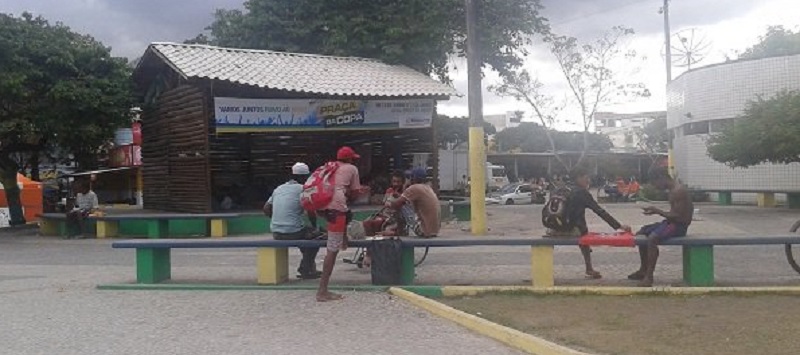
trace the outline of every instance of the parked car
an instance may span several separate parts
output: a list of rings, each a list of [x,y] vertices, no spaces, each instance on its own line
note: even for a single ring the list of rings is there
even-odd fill
[[[510,184],[505,186],[498,191],[492,194],[486,198],[486,202],[490,204],[503,204],[507,205],[522,204],[529,204],[535,201],[534,194],[535,187],[529,184]]]

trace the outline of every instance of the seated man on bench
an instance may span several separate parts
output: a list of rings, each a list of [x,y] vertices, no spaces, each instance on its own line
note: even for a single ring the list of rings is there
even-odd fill
[[[292,178],[287,182],[277,187],[266,203],[263,208],[265,215],[271,219],[271,230],[275,240],[309,240],[319,238],[323,235],[316,230],[317,222],[316,215],[312,212],[308,212],[308,216],[311,226],[305,226],[304,219],[305,212],[300,202],[300,198],[303,188],[303,183],[307,179],[310,172],[309,168],[306,164],[297,162],[292,168]],[[297,270],[299,279],[315,279],[320,278],[322,273],[317,270],[315,260],[319,250],[318,246],[308,248],[300,248],[302,259]]]
[[[436,237],[440,230],[441,225],[440,218],[440,204],[437,195],[430,186],[426,184],[427,174],[425,168],[416,168],[412,170],[411,184],[403,192],[400,197],[390,202],[386,202],[385,206],[403,214],[403,208],[406,204],[410,204],[419,219],[422,233],[419,237],[426,238],[432,238]]]
[[[693,217],[694,207],[686,187],[676,182],[669,174],[667,168],[656,168],[650,172],[650,182],[658,188],[669,190],[670,211],[665,211],[651,206],[642,208],[645,215],[659,215],[665,218],[663,221],[645,226],[640,229],[637,235],[646,236],[648,241],[647,246],[639,246],[640,260],[640,269],[627,277],[632,280],[639,280],[639,286],[648,287],[653,286],[653,274],[659,254],[658,245],[665,240],[676,237],[686,236]]]
[[[616,230],[630,231],[631,227],[620,223],[597,203],[589,190],[590,182],[589,173],[577,169],[573,174],[575,185],[568,187],[560,187],[551,192],[550,198],[543,208],[542,222],[547,229],[544,237],[557,238],[578,238],[588,233],[588,227],[586,219],[586,209],[590,209],[611,227]],[[579,245],[584,260],[586,277],[590,279],[599,279],[603,276],[593,268],[591,257],[592,248],[588,246]]]
[[[65,239],[73,239],[71,238],[81,239],[85,238],[84,234],[84,220],[99,209],[99,204],[97,195],[90,188],[89,181],[77,180],[73,185],[76,192],[77,192],[74,205],[66,214],[67,219],[68,233]],[[77,228],[78,234],[72,232]]]

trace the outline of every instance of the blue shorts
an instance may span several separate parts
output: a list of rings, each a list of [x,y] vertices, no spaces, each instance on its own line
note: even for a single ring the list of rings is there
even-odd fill
[[[636,234],[637,235],[652,236],[650,235],[656,236],[659,240],[664,240],[676,237],[682,237],[687,235],[688,229],[688,225],[670,222],[664,219],[663,221],[656,223],[643,226]]]

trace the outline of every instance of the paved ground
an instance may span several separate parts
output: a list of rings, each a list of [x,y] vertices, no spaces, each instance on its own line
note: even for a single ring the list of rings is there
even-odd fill
[[[67,241],[35,236],[35,231],[0,231],[0,342],[3,354],[250,354],[259,352],[281,354],[338,354],[347,351],[379,353],[457,354],[514,353],[502,346],[377,293],[350,293],[343,303],[315,304],[312,292],[297,291],[153,292],[118,292],[94,290],[95,284],[131,282],[134,278],[134,259],[131,250],[111,250],[110,241],[98,240]],[[418,284],[525,284],[529,282],[529,251],[523,248],[434,249],[418,272]],[[800,285],[800,278],[785,262],[782,246],[717,248],[717,278],[723,285],[784,284]],[[255,279],[255,251],[245,250],[181,250],[173,252],[173,282],[235,283],[252,284]],[[700,205],[699,220],[692,225],[691,234],[783,234],[800,215],[800,211]],[[622,278],[638,264],[638,255],[632,248],[598,248],[595,253],[596,264],[606,277],[598,281],[582,279],[582,262],[577,248],[556,248],[557,284],[619,285],[628,283]],[[542,235],[538,206],[494,206],[490,208],[490,233],[497,236]],[[680,284],[680,249],[665,247],[656,277],[656,284]],[[338,264],[334,277],[334,284],[368,284],[369,274],[350,265]],[[655,220],[641,215],[636,204],[610,205],[609,210],[622,221],[636,226]],[[446,228],[442,238],[463,238],[465,225],[452,224]],[[591,218],[592,230],[607,230],[600,220]],[[296,264],[300,254],[292,250],[291,264]]]

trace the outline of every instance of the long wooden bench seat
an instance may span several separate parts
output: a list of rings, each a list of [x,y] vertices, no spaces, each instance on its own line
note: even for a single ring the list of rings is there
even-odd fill
[[[130,240],[113,242],[112,248],[136,248],[137,283],[157,283],[171,278],[170,250],[176,248],[182,249],[191,248],[218,249],[225,248],[256,248],[257,254],[258,284],[278,284],[288,279],[288,248],[297,247],[325,247],[325,241],[280,241],[262,237],[243,237],[224,239],[193,239]],[[474,247],[487,246],[512,246],[529,247],[531,251],[531,273],[533,287],[549,287],[554,285],[553,268],[554,246],[574,246],[578,244],[578,239],[530,238],[503,239],[499,238],[439,239],[402,239],[402,279],[404,284],[412,284],[415,276],[414,263],[414,248]],[[741,236],[704,236],[676,238],[666,241],[664,245],[682,246],[683,266],[683,279],[689,286],[710,286],[714,284],[714,246],[779,245],[800,244],[800,235],[783,235],[753,237]],[[367,247],[372,241],[350,241],[351,247]],[[646,239],[636,238],[636,245],[646,245]],[[792,262],[791,254],[787,253]]]
[[[199,219],[207,221],[207,235],[213,237],[223,237],[227,235],[227,224],[229,220],[240,216],[239,214],[233,213],[189,214],[182,213],[160,214],[121,214],[87,217],[87,220],[96,221],[96,232],[97,238],[115,237],[119,235],[119,222],[124,221],[144,221],[147,225],[147,237],[156,239],[169,237],[169,223],[173,220],[188,220]],[[66,214],[60,213],[45,213],[40,215],[40,228],[43,235],[63,234],[62,229],[66,221]]]

